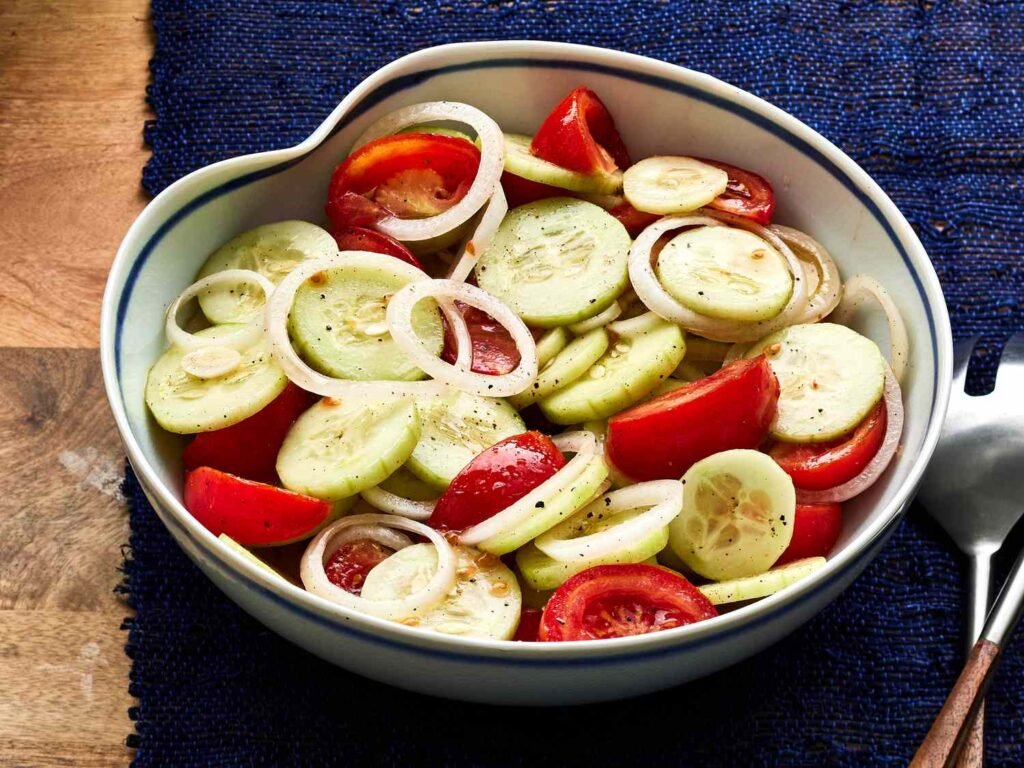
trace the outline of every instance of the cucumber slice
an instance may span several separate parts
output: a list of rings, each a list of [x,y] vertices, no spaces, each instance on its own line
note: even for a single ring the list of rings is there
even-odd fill
[[[612,343],[608,350],[582,377],[539,402],[539,406],[546,418],[557,424],[574,424],[593,419],[604,419],[637,402],[650,393],[671,374],[683,359],[686,347],[683,335],[678,326],[660,320],[649,329],[635,336],[623,337]]]
[[[812,557],[795,561],[769,570],[758,575],[699,586],[700,591],[715,605],[731,603],[766,597],[785,588],[822,568],[827,562],[825,557]]]
[[[715,454],[692,465],[683,477],[684,497],[682,512],[670,523],[670,545],[674,553],[696,573],[712,580],[733,579],[760,574],[768,570],[790,544],[795,513],[795,490],[791,479],[768,455],[754,450],[736,449]]]
[[[886,363],[875,343],[845,326],[828,323],[817,323],[789,327],[755,344],[744,356],[752,357],[765,352],[779,382],[780,392],[776,417],[771,427],[771,434],[780,440],[794,442],[822,442],[837,438],[853,430],[879,401],[883,393]]]
[[[396,495],[414,501],[435,501],[438,496],[437,489],[421,480],[404,467],[400,467],[386,479],[379,484],[379,488]]]
[[[463,392],[458,392],[445,397],[422,402],[418,406],[421,428],[420,438],[406,465],[407,469],[422,481],[440,490],[444,490],[455,476],[474,458],[487,448],[508,437],[526,431],[525,425],[516,410],[503,399],[483,397]]]
[[[418,270],[409,266],[406,277],[353,259],[353,264],[317,272],[297,289],[289,319],[289,330],[297,349],[312,367],[326,375],[338,378],[360,380],[417,380],[426,376],[395,343],[388,332],[385,317],[387,302],[391,295],[409,283]],[[413,326],[426,348],[435,354],[440,354],[444,344],[443,324],[436,303],[424,300],[414,309]]]
[[[242,233],[219,248],[209,257],[199,272],[197,280],[227,269],[244,269],[258,272],[276,285],[302,261],[330,256],[338,252],[337,243],[327,231],[311,223],[295,220],[290,220],[260,226]],[[263,293],[249,284],[240,283],[235,286],[223,285],[205,292],[197,297],[204,315],[214,324],[245,322],[264,306]]]
[[[729,176],[725,171],[692,158],[675,156],[655,156],[640,161],[626,170],[623,179],[623,189],[626,200],[639,211],[664,215],[682,213],[693,211],[711,202],[726,190]]]
[[[744,322],[754,322],[774,317],[786,306],[793,288],[793,280],[786,261],[774,247],[755,235],[742,229],[720,226],[702,226],[683,232],[667,243],[658,256],[656,267],[657,275],[665,290],[686,307],[705,316]]]
[[[544,366],[553,358],[566,347],[571,339],[569,332],[563,327],[558,327],[546,331],[536,343],[539,366]]]
[[[603,195],[611,195],[621,190],[623,183],[623,172],[584,174],[567,169],[537,157],[530,150],[532,137],[516,134],[505,134],[505,170],[512,174],[534,182],[548,185],[575,192]]]
[[[290,429],[279,452],[276,467],[283,485],[290,490],[323,499],[336,500],[352,496],[383,481],[409,458],[419,437],[420,427],[415,405],[407,399],[388,400],[354,399],[344,402],[324,398],[300,416]]]
[[[183,370],[181,364],[184,352],[174,345],[162,355],[149,371],[145,392],[145,401],[159,424],[167,431],[182,434],[189,434],[220,429],[237,423],[261,410],[282,392],[288,381],[284,373],[273,359],[264,339],[243,352],[239,365],[227,374],[213,378],[198,378]],[[238,330],[239,325],[219,325],[199,331],[196,336],[218,338]]]
[[[456,546],[458,577],[449,595],[437,606],[402,623],[444,634],[509,640],[515,633],[521,613],[522,596],[514,573],[497,558],[483,557],[479,551],[466,547]],[[433,544],[416,544],[399,550],[369,571],[362,588],[362,597],[369,600],[388,600],[404,598],[421,588],[437,569],[437,551]]]
[[[515,408],[521,410],[540,399],[548,396],[578,379],[595,363],[602,357],[609,345],[609,334],[602,328],[598,328],[574,340],[542,368],[533,384],[523,392],[508,399]]]
[[[504,301],[528,324],[544,328],[567,325],[595,316],[612,304],[628,283],[628,256],[630,237],[622,224],[598,206],[579,200],[564,198],[551,198],[520,206],[507,215],[475,268],[479,286]]]

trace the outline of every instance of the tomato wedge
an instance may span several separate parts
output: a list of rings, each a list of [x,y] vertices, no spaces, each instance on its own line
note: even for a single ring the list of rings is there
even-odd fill
[[[706,378],[677,389],[619,414],[609,420],[606,450],[613,463],[624,473],[637,480],[679,478],[695,462],[721,451],[738,448],[755,448],[761,443],[776,412],[779,390],[778,382],[764,355],[734,362]]]
[[[854,478],[862,472],[878,451],[884,439],[887,426],[887,411],[883,400],[875,408],[849,435],[830,442],[811,444],[799,444],[775,442],[769,446],[768,453],[793,480],[795,487],[804,490],[825,490],[842,484]]]
[[[540,626],[539,641],[595,640],[646,634],[682,626],[717,616],[718,612],[706,597],[684,577],[665,568],[643,564],[617,564],[592,567],[572,577],[556,590],[545,607]]]
[[[184,491],[184,503],[189,512],[214,535],[226,534],[243,546],[261,546],[281,544],[309,535],[321,525],[331,512],[331,505],[326,501],[285,490],[271,485],[247,480],[209,467],[201,467],[187,473]]]
[[[576,88],[556,106],[543,122],[532,142],[531,149],[534,155],[562,167],[582,173],[613,172],[617,169],[624,169],[631,165],[630,157],[608,109],[594,92],[582,86]]]
[[[515,641],[534,642],[538,640],[542,611],[534,608],[523,608],[520,621],[515,634],[512,639]]]
[[[712,165],[726,171],[729,177],[726,191],[709,204],[709,207],[750,219],[763,225],[770,224],[775,205],[775,198],[773,190],[769,182],[758,174],[714,160],[701,158],[702,162]]]
[[[537,182],[504,171],[501,177],[501,182],[509,207],[514,208],[534,201],[555,197],[574,197],[573,193],[557,187]]]
[[[791,542],[775,564],[779,565],[810,557],[827,556],[836,544],[842,527],[842,512],[840,503],[830,504],[797,504],[796,509]]]
[[[276,461],[279,450],[292,423],[316,401],[317,397],[289,382],[280,395],[256,414],[234,425],[215,431],[200,433],[186,446],[182,457],[185,467],[190,470],[203,466],[210,467],[251,480],[269,483],[277,483]]]
[[[659,215],[643,212],[636,209],[626,201],[622,202],[607,211],[622,223],[631,237],[635,238],[648,226],[659,219]]]
[[[392,256],[421,270],[425,271],[422,265],[412,252],[401,243],[387,235],[374,230],[358,226],[348,226],[331,232],[341,250],[362,250]]]
[[[425,218],[436,215],[451,207],[464,197],[476,175],[480,160],[480,151],[466,139],[432,134],[409,133],[384,137],[371,142],[352,153],[333,173],[328,193],[326,212],[334,228],[341,229],[348,226],[366,226],[391,215],[405,219]]]
[[[325,566],[325,572],[329,581],[336,586],[359,596],[366,577],[370,570],[391,555],[394,551],[377,542],[367,539],[359,539],[342,544],[329,558]]]
[[[487,375],[502,375],[510,372],[518,366],[521,358],[517,345],[506,329],[488,314],[473,307],[456,302],[463,315],[469,332],[472,345],[472,356],[471,371]],[[448,362],[454,363],[457,357],[457,344],[453,331],[445,322],[445,346],[441,357]]]
[[[439,499],[428,524],[438,529],[459,531],[486,520],[521,498],[557,472],[565,463],[564,457],[547,435],[532,431],[512,436],[486,449],[462,469]]]

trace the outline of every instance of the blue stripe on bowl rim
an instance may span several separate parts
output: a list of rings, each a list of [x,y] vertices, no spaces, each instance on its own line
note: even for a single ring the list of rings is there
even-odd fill
[[[436,77],[464,71],[495,68],[553,68],[605,74],[678,93],[729,112],[751,122],[813,160],[844,186],[873,216],[897,250],[912,277],[926,314],[933,359],[938,360],[938,341],[935,321],[923,284],[904,246],[878,205],[835,162],[809,142],[752,109],[695,86],[662,77],[605,64],[538,58],[512,57],[448,65],[396,77],[368,93],[329,132],[332,137],[382,100]],[[423,655],[466,662],[514,664],[521,666],[565,666],[620,663],[686,652],[775,619],[799,606],[801,601],[786,603],[774,610],[711,635],[682,643],[628,653],[614,652],[577,658],[514,658],[428,648],[412,643],[385,637],[320,614],[242,576],[190,532],[179,520],[155,506],[164,524],[188,538],[196,548],[215,556],[208,562],[231,581],[303,617],[370,642]],[[186,217],[216,198],[301,163],[321,145],[316,146],[301,156],[243,175],[208,190],[172,213],[144,243],[129,271],[118,300],[115,327],[114,361],[120,389],[122,331],[133,290],[143,267],[165,236]],[[874,555],[905,513],[906,503],[868,542],[862,555]],[[846,568],[815,584],[803,597],[824,591],[865,560],[865,556],[849,562]],[[934,366],[929,410],[933,413],[938,386],[938,365]]]

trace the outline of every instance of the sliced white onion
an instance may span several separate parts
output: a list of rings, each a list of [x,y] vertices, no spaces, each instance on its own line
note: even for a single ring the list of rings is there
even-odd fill
[[[507,397],[523,391],[535,380],[538,370],[538,360],[535,340],[526,325],[508,306],[492,295],[476,286],[444,279],[420,281],[406,285],[392,296],[387,307],[386,316],[387,325],[393,339],[415,364],[438,381],[467,392],[487,397]],[[451,365],[426,349],[416,334],[412,325],[412,314],[416,305],[425,298],[448,299],[464,303],[487,313],[509,332],[517,346],[521,359],[516,368],[507,374],[493,376],[477,373]]]
[[[415,520],[428,520],[433,511],[437,501],[417,501],[405,498],[385,490],[379,486],[363,490],[360,495],[365,501],[384,512]]]
[[[195,282],[180,293],[168,308],[165,323],[165,333],[171,344],[186,352],[209,347],[224,347],[243,351],[259,341],[264,333],[263,313],[257,313],[238,330],[215,338],[198,336],[187,332],[178,325],[177,315],[183,305],[204,291],[225,284],[249,283],[258,285],[263,291],[268,303],[275,289],[274,284],[258,272],[242,269],[230,269],[212,274]]]
[[[889,329],[890,339],[890,364],[897,381],[902,382],[909,356],[909,338],[902,316],[888,292],[871,275],[859,274],[850,278],[844,287],[842,300],[830,317],[830,321],[847,325],[866,299],[874,299],[885,313]]]
[[[885,402],[887,419],[886,432],[879,450],[861,473],[847,482],[829,489],[814,491],[796,490],[798,504],[819,504],[844,502],[858,495],[875,483],[891,462],[897,451],[904,426],[904,410],[900,386],[892,370],[887,367],[883,398]]]
[[[616,300],[606,309],[593,317],[573,324],[568,327],[571,332],[576,335],[582,335],[598,328],[603,327],[616,320],[622,314],[623,310],[622,306]]]
[[[456,575],[456,556],[452,547],[441,533],[426,525],[400,516],[377,514],[363,514],[342,518],[326,528],[313,538],[302,556],[300,567],[300,577],[307,591],[345,607],[382,618],[398,621],[429,610],[443,601],[455,583]],[[402,599],[380,600],[369,600],[353,594],[331,583],[325,571],[325,562],[337,550],[339,538],[343,543],[359,536],[345,535],[345,530],[352,526],[376,526],[407,531],[427,538],[436,546],[438,563],[436,571],[422,589]]]
[[[466,222],[479,211],[500,186],[500,178],[504,165],[505,146],[503,133],[495,121],[477,108],[457,102],[427,102],[399,109],[385,116],[370,126],[355,143],[354,150],[376,139],[396,133],[411,126],[440,121],[448,121],[467,125],[476,132],[481,155],[477,174],[464,197],[452,207],[434,216],[420,219],[401,219],[392,215],[377,224],[376,229],[400,241],[423,241],[445,234]]]
[[[437,302],[451,328],[456,341],[457,356],[454,366],[460,370],[467,371],[471,369],[472,361],[472,340],[464,317],[457,307],[454,301],[447,299],[441,299]]]
[[[415,283],[429,282],[429,277],[422,271],[391,256],[364,251],[343,251],[333,256],[303,262],[285,277],[272,294],[266,308],[266,325],[272,354],[290,380],[301,388],[319,395],[339,398],[352,397],[425,396],[441,394],[445,389],[442,383],[434,381],[403,382],[386,380],[358,381],[332,378],[312,369],[296,353],[289,338],[288,320],[296,292],[305,280],[318,272],[334,268],[364,265],[371,268],[386,270]]]
[[[459,282],[464,282],[472,272],[479,258],[488,248],[501,223],[508,212],[508,206],[505,194],[499,183],[490,199],[480,221],[471,236],[462,248],[461,256],[454,262],[447,278]]]
[[[801,262],[813,266],[817,274],[818,282],[813,291],[809,291],[809,297],[805,313],[794,322],[798,324],[817,322],[834,310],[839,303],[843,291],[843,287],[838,267],[826,249],[817,241],[799,230],[781,225],[774,225],[769,229],[775,232],[790,248]]]
[[[591,511],[603,514],[613,514],[643,507],[650,507],[646,511],[626,521],[595,533],[575,538],[560,538],[564,532],[561,525],[539,536],[534,542],[537,548],[553,559],[563,562],[578,562],[582,560],[610,555],[668,525],[681,511],[683,500],[683,484],[677,480],[658,480],[636,484],[605,495],[583,508],[577,515],[583,515]]]
[[[491,517],[464,531],[460,536],[460,544],[475,545],[502,533],[519,527],[536,511],[538,502],[547,502],[557,492],[579,478],[591,460],[597,456],[598,442],[593,432],[582,430],[555,436],[553,441],[560,451],[575,453],[574,457],[553,475],[516,502]]]
[[[354,541],[369,540],[376,542],[387,548],[397,551],[413,544],[412,539],[403,533],[379,524],[354,524],[341,528],[330,543],[327,559],[342,546]]]

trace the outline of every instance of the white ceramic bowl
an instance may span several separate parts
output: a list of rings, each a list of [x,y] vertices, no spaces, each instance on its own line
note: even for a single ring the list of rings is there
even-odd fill
[[[447,697],[503,704],[562,704],[614,699],[656,690],[706,675],[762,650],[812,617],[847,587],[884,545],[913,494],[937,440],[950,389],[951,333],[942,293],[929,259],[908,223],[874,181],[846,155],[803,123],[756,97],[706,75],[634,55],[589,47],[539,42],[453,44],[420,51],[385,66],[354,89],[308,139],[293,148],[234,158],[198,170],[169,187],[147,206],[126,235],[111,270],[103,302],[101,348],[106,391],[129,458],[157,512],[182,548],[227,595],[268,627],[334,664],[393,685]],[[239,232],[262,223],[295,217],[320,222],[329,176],[356,136],[375,118],[398,107],[428,100],[461,100],[483,109],[508,130],[531,133],[558,99],[582,82],[598,92],[611,110],[634,157],[673,152],[713,157],[758,171],[774,183],[778,199],[776,219],[812,233],[833,253],[845,275],[865,270],[889,287],[907,322],[913,352],[904,390],[907,417],[902,453],[879,484],[847,506],[840,544],[825,568],[791,588],[713,620],[660,633],[608,641],[529,644],[466,639],[430,634],[348,611],[267,574],[222,545],[182,507],[181,439],[162,432],[148,415],[142,398],[147,370],[165,346],[162,310],[192,279],[210,251]]]

